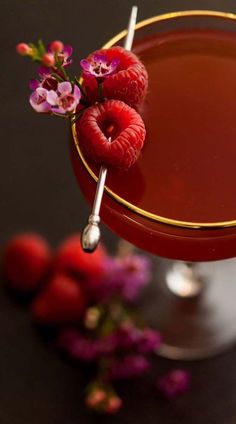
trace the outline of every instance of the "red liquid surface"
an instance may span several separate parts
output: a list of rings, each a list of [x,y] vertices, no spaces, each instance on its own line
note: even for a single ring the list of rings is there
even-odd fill
[[[138,161],[128,172],[109,172],[106,185],[120,197],[145,211],[168,218],[182,221],[207,223],[236,220],[236,34],[224,31],[186,30],[156,35],[156,37],[142,40],[135,46],[135,50],[146,65],[149,76],[149,92],[142,112],[147,130],[146,144]],[[143,248],[159,255],[186,260],[210,260],[236,256],[236,227],[224,229],[193,229],[177,227],[159,223],[139,215],[106,195],[103,202],[102,217],[111,228],[123,237]],[[76,150],[72,145],[72,154],[75,171],[82,189],[89,200],[93,198],[95,185],[81,163]],[[97,173],[97,169],[90,163],[91,168]]]

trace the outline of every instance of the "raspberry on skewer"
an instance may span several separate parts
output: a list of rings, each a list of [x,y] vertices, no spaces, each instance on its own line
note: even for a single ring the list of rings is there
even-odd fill
[[[104,189],[107,172],[107,168],[103,165],[100,169],[95,197],[93,206],[92,211],[89,217],[87,226],[84,229],[81,236],[81,241],[82,247],[85,251],[90,253],[94,251],[97,247],[100,240],[101,234],[99,226],[100,220],[100,210]],[[126,39],[125,38],[124,48],[130,51],[131,50],[134,36],[138,10],[137,6],[132,6],[131,12]],[[110,141],[112,139],[107,139]]]
[[[78,124],[77,130],[81,146],[90,158],[95,162],[108,168],[116,168],[126,170],[136,162],[144,143],[146,132],[144,123],[140,115],[132,108],[125,103],[119,100],[106,100],[105,102],[94,105],[90,107],[85,111]]]

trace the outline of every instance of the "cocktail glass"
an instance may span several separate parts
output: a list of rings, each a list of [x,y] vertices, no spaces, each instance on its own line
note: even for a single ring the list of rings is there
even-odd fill
[[[206,357],[221,351],[236,341],[236,262],[233,258],[236,251],[236,198],[235,194],[236,168],[236,15],[212,11],[181,11],[153,17],[137,24],[133,51],[139,55],[147,67],[150,81],[147,99],[141,111],[147,128],[147,141],[138,162],[126,172],[109,170],[101,211],[102,220],[117,234],[140,248],[157,255],[157,281],[151,297],[147,301],[146,308],[150,321],[163,333],[163,343],[160,353],[168,357],[187,359]],[[71,158],[74,170],[82,191],[89,202],[93,202],[99,170],[82,152],[77,132],[77,124],[72,124]],[[122,43],[126,33],[125,29],[108,42],[104,47]]]

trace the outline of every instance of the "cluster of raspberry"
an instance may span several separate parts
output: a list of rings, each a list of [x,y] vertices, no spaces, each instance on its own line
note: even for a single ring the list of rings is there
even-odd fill
[[[46,48],[41,39],[37,44],[29,43],[19,43],[16,47],[17,53],[29,57],[34,61],[40,64],[38,71],[39,77],[30,81],[30,87],[33,91],[30,97],[30,104],[37,112],[57,116],[69,118],[73,122],[77,121],[77,129],[81,146],[90,159],[100,165],[122,169],[127,169],[135,163],[144,144],[146,132],[144,123],[138,111],[146,96],[148,85],[148,75],[144,65],[135,54],[119,46],[115,46],[108,49],[100,49],[90,54],[87,58],[80,61],[82,71],[79,76],[71,79],[66,71],[71,62],[72,47],[58,40],[54,41]]]

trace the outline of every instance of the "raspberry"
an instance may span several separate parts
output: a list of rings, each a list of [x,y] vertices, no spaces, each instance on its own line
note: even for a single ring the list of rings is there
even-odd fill
[[[109,101],[89,107],[84,113],[77,126],[80,141],[82,146],[90,157],[96,162],[101,165],[112,166],[122,169],[127,169],[136,161],[143,146],[146,132],[144,124],[139,114],[133,109],[123,102],[116,100],[107,100]],[[110,136],[113,142],[107,141]]]
[[[31,311],[35,320],[42,324],[56,325],[78,321],[84,313],[86,306],[86,302],[84,294],[78,281],[71,277],[60,274],[54,276],[46,285],[40,294],[37,296],[32,305]]]
[[[105,98],[122,100],[130,106],[136,108],[141,105],[147,92],[148,82],[148,75],[144,65],[142,63],[134,53],[130,52],[119,46],[116,46],[109,49],[105,49],[99,50],[89,55],[87,59],[89,60],[95,54],[105,54],[111,62],[113,58],[118,58],[120,61],[116,72],[105,79],[103,83],[103,94]],[[87,75],[83,72],[84,87],[88,96],[92,102],[97,101],[97,82],[95,77]]]
[[[83,279],[92,278],[98,278],[102,275],[103,271],[103,262],[106,257],[106,253],[104,247],[100,244],[97,249],[93,253],[89,254],[84,252],[81,246],[80,238],[80,234],[76,234],[66,239],[59,248],[55,260],[55,267],[57,271],[61,272],[70,273],[78,276]]]
[[[49,269],[51,254],[49,247],[45,240],[38,235],[26,233],[26,234],[17,235],[8,242],[5,248],[3,259],[3,271],[9,286],[22,292],[30,291],[36,289]]]

